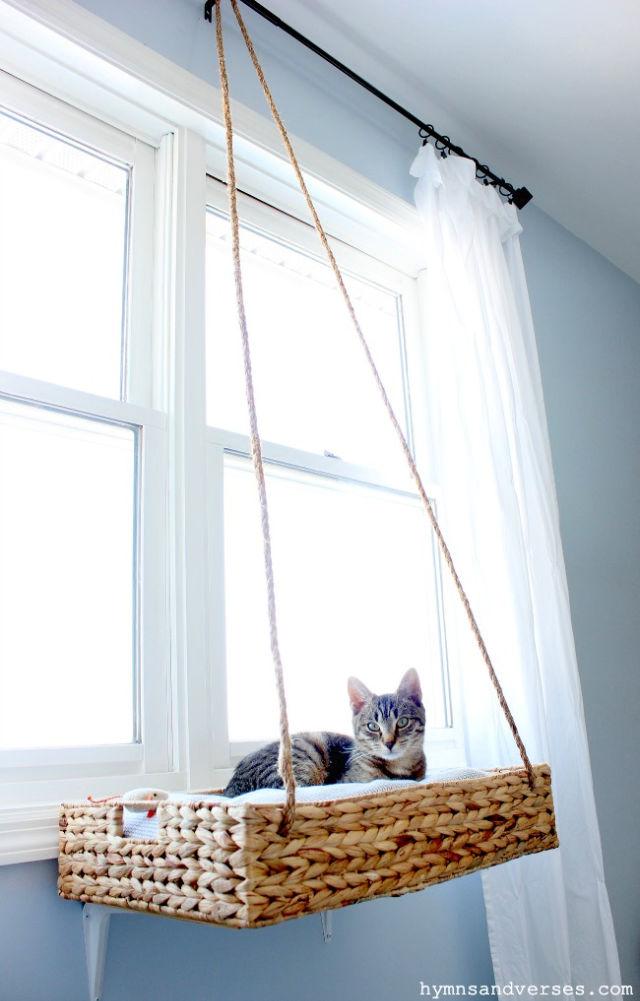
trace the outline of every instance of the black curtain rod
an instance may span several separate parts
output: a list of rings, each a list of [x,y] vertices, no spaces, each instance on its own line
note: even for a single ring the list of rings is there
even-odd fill
[[[373,95],[417,127],[424,146],[431,137],[443,157],[450,152],[473,161],[476,166],[476,176],[487,184],[493,185],[519,209],[524,208],[533,197],[526,187],[515,188],[511,183],[498,176],[486,165],[464,152],[462,148],[454,144],[448,137],[437,132],[432,125],[423,122],[413,114],[348,67],[255,0],[241,0],[245,5],[276,27],[283,31]],[[211,23],[213,7],[216,0],[206,0],[204,7],[204,18]]]

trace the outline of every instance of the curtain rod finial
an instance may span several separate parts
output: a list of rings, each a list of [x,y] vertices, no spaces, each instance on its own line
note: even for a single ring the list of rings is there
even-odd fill
[[[513,202],[517,209],[521,210],[532,200],[533,196],[531,192],[525,187],[517,188],[513,193]]]

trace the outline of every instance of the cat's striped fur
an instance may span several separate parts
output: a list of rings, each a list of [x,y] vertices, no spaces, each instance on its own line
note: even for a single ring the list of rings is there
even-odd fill
[[[356,678],[349,678],[348,689],[353,715],[353,737],[331,732],[310,732],[295,734],[292,740],[294,772],[299,785],[304,786],[351,782],[364,782],[383,777],[422,779],[427,768],[423,747],[425,724],[425,714],[418,675],[412,668],[404,675],[396,692],[377,696]],[[283,787],[278,770],[279,742],[273,742],[247,755],[239,762],[225,791],[226,796],[236,796],[258,789]]]

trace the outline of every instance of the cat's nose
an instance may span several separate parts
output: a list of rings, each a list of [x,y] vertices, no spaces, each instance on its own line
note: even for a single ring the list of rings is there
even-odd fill
[[[395,738],[392,738],[384,741],[385,745],[387,749],[392,750],[394,746],[395,742]]]

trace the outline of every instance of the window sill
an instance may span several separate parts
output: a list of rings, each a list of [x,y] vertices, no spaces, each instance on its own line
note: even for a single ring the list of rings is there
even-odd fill
[[[14,864],[56,858],[58,849],[58,803],[37,806],[9,807],[0,808],[0,865]]]
[[[116,793],[143,786],[166,789],[182,789],[187,787],[187,778],[183,772],[135,773],[118,772],[98,775],[94,766],[91,776],[60,777],[60,766],[57,766],[58,776],[32,781],[16,781],[0,783],[0,866],[58,857],[58,816],[60,803],[83,800],[90,793],[97,798],[112,796]]]

